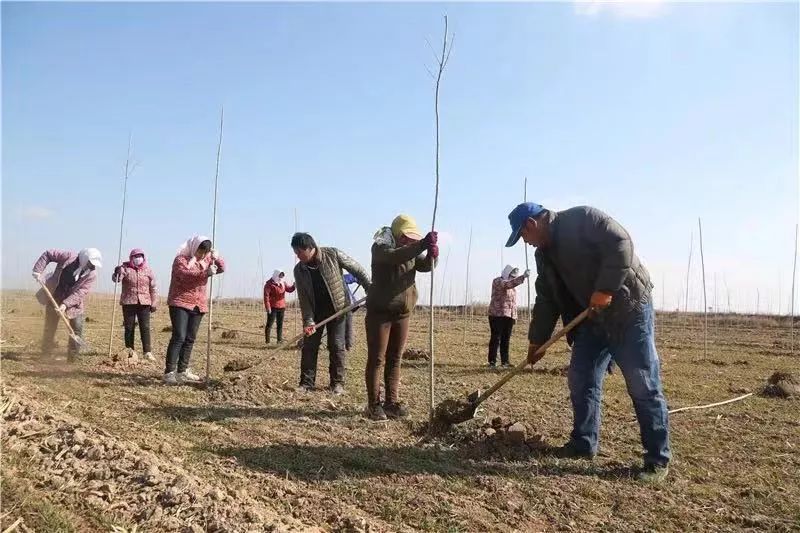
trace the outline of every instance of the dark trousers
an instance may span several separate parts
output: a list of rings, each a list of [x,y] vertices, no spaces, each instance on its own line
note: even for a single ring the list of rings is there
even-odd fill
[[[55,337],[58,325],[61,320],[56,310],[51,305],[47,305],[45,313],[45,319],[43,336],[42,341],[42,353],[47,354],[53,350]],[[69,320],[71,326],[78,337],[83,338],[84,315],[81,315]],[[68,354],[71,359],[79,353],[80,346],[70,338],[68,345]]]
[[[365,321],[368,353],[365,376],[368,400],[368,405],[372,406],[381,402],[380,393],[381,373],[383,373],[386,403],[397,403],[399,399],[399,391],[402,357],[409,330],[410,318],[394,319],[377,315],[371,315],[368,310]]]
[[[131,305],[122,305],[124,330],[125,348],[134,349],[135,328],[138,321],[143,352],[147,353],[152,351],[150,331],[150,305],[133,304]]]
[[[509,364],[509,349],[510,339],[515,321],[513,318],[502,316],[503,317],[489,316],[490,334],[490,338],[488,356],[488,362],[496,365],[498,348],[499,348],[502,364]]]
[[[172,328],[172,333],[167,350],[165,373],[177,371],[182,372],[187,370],[193,346],[203,315],[196,306],[193,310],[178,307],[170,306],[169,311]]]
[[[330,386],[345,383],[345,366],[346,360],[345,337],[346,326],[344,317],[340,317],[318,328],[313,335],[304,338],[301,354],[301,367],[300,386],[314,387],[316,378],[318,353],[323,333],[327,330],[327,344],[329,355]]]
[[[354,340],[353,323],[353,312],[348,312],[345,316],[345,347],[348,352],[350,351],[353,345]]]
[[[270,334],[273,324],[276,324],[277,340],[278,343],[282,342],[283,334],[283,326],[285,309],[275,309],[274,307],[268,315],[265,330],[265,341],[268,345],[270,341]]]

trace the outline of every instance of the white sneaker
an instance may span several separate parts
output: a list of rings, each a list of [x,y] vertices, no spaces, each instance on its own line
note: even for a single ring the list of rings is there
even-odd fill
[[[146,359],[148,361],[153,361],[155,360],[153,355],[152,352],[146,352],[144,355],[144,359]]]
[[[163,377],[163,383],[167,385],[175,385],[178,383],[176,377],[176,373],[174,372],[168,372],[170,373],[165,373]]]
[[[178,383],[191,382],[197,382],[201,380],[200,376],[193,374],[188,368],[186,371],[177,373],[176,378]]]

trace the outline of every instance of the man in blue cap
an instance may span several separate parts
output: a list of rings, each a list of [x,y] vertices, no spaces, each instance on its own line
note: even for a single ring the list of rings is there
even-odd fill
[[[540,359],[534,352],[551,337],[559,316],[565,325],[588,306],[592,311],[590,318],[566,336],[572,348],[568,378],[574,421],[570,441],[559,449],[559,456],[590,459],[597,455],[603,380],[612,357],[621,370],[639,422],[641,441],[645,450],[644,467],[637,473],[637,480],[660,483],[666,477],[671,456],[669,443],[668,410],[662,388],[654,336],[654,313],[651,296],[652,286],[648,272],[634,252],[632,240],[626,230],[612,218],[598,209],[583,206],[555,212],[534,203],[526,202],[517,206],[509,215],[512,232],[506,244],[510,248],[520,239],[536,248],[535,257],[537,271],[535,305],[529,331],[528,361],[533,364]]]

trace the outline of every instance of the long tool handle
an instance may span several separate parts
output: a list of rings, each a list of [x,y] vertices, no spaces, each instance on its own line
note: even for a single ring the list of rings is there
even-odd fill
[[[69,321],[60,309],[59,305],[56,301],[47,287],[43,281],[39,280],[39,282],[42,288],[47,295],[53,306],[55,310],[66,326],[71,336],[77,337]]]
[[[366,297],[363,297],[349,306],[335,313],[329,317],[315,324],[315,327],[319,328],[345,314],[362,305],[366,302]],[[276,350],[286,346],[295,344],[306,335],[302,332],[291,339],[287,341],[268,349],[269,350]],[[253,369],[267,360],[263,360],[249,368]]]
[[[588,308],[583,311],[568,324],[554,335],[537,350],[535,354],[539,356],[534,363],[541,359],[547,349],[581,323],[590,314],[590,309]],[[517,366],[507,373],[489,389],[478,397],[474,405],[477,406],[488,398],[512,378],[523,370],[529,363],[526,356]]]

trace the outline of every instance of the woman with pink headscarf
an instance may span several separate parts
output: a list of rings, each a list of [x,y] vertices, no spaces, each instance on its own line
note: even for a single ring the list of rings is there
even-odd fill
[[[172,334],[167,350],[164,380],[165,384],[177,384],[200,380],[199,376],[191,372],[188,367],[192,349],[203,315],[208,311],[207,286],[208,278],[225,270],[225,262],[212,247],[212,241],[204,236],[194,236],[181,246],[173,262],[168,298],[169,313],[172,326]]]
[[[126,348],[134,350],[135,325],[138,321],[144,357],[149,361],[153,360],[150,330],[150,314],[157,310],[157,292],[155,275],[148,264],[143,250],[136,248],[129,253],[129,261],[115,268],[112,278],[113,283],[122,282],[120,301],[123,310],[124,338]]]

